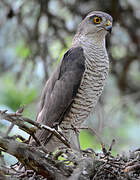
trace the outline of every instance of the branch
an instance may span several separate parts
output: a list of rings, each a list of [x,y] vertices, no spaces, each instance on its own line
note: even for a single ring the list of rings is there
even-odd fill
[[[7,137],[0,133],[0,150],[10,154],[17,158],[19,162],[21,162],[27,171],[20,171],[14,168],[14,165],[10,168],[5,167],[5,165],[0,164],[0,178],[5,179],[11,178],[24,180],[28,179],[32,176],[33,180],[35,176],[40,178],[40,175],[48,180],[93,180],[106,179],[125,180],[132,179],[136,174],[139,179],[140,177],[140,173],[139,169],[140,165],[140,153],[139,149],[127,155],[117,155],[115,158],[111,153],[112,147],[116,141],[114,139],[107,150],[105,146],[100,137],[96,132],[96,131],[86,127],[80,129],[88,129],[97,135],[102,147],[102,153],[96,153],[93,149],[89,148],[86,150],[77,151],[68,147],[68,148],[59,151],[54,154],[46,152],[42,147],[34,147],[28,144],[23,143],[17,141],[16,138],[18,137],[23,140],[25,139],[20,136]],[[31,134],[35,132],[35,129],[43,129],[47,130],[60,138],[61,136],[61,140],[65,142],[65,139],[53,128],[35,122],[28,118],[23,117],[18,113],[7,113],[7,111],[0,111],[0,118],[5,119],[17,125],[22,129]],[[34,126],[33,128],[28,127],[27,123]],[[64,160],[59,160],[60,158]]]
[[[4,149],[5,151],[6,152],[16,157],[27,169],[31,169],[38,173],[39,174],[45,177],[49,180],[56,179],[57,176],[59,176],[59,174],[63,174],[64,177],[70,176],[71,173],[70,173],[68,168],[63,164],[63,168],[60,166],[62,166],[60,162],[59,165],[53,160],[49,154],[47,155],[44,153],[40,151],[35,147],[32,147],[24,143],[21,143],[14,140],[10,138],[3,138],[1,135],[0,137],[0,147]]]
[[[61,134],[53,128],[50,127],[39,123],[30,119],[25,117],[21,117],[21,114],[17,113],[7,113],[7,111],[0,111],[0,119],[4,119],[9,121],[13,123],[19,127],[20,129],[24,131],[30,135],[37,141],[37,140],[34,135],[35,131],[38,129],[42,129],[47,130],[51,133],[55,135],[58,139],[68,147],[70,148],[70,144],[69,143],[62,134]],[[33,128],[29,127],[25,124],[26,122],[32,125],[34,125],[34,127]]]

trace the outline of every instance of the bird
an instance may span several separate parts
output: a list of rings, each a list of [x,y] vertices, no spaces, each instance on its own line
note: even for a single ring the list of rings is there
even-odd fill
[[[36,117],[36,121],[42,124],[46,125],[50,127],[57,127],[61,133],[66,139],[70,144],[71,148],[78,149],[80,148],[78,137],[80,132],[74,130],[72,126],[78,130],[91,113],[95,107],[103,90],[104,85],[109,71],[109,60],[106,48],[106,43],[105,38],[108,33],[111,33],[112,28],[113,18],[108,14],[104,12],[100,11],[92,11],[82,20],[77,29],[77,31],[73,39],[70,47],[65,53],[62,59],[53,72],[50,77],[47,81],[42,93],[40,100],[38,112]],[[59,147],[63,146],[60,140],[56,138],[53,134],[46,130],[37,130],[35,135],[39,140],[47,149],[49,151],[53,152]],[[31,137],[30,144],[35,144],[35,141]]]

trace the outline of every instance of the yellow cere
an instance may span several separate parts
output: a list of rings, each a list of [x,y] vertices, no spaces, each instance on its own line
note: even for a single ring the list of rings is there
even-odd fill
[[[95,25],[96,24],[100,24],[102,20],[100,17],[95,17],[94,20]]]
[[[111,21],[109,20],[108,19],[106,26],[110,26],[111,25]]]

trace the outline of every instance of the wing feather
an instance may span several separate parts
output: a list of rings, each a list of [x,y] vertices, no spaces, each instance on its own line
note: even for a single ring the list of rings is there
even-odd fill
[[[84,50],[80,47],[76,47],[78,48],[73,48],[67,51],[63,57],[62,61],[53,74],[47,82],[43,91],[41,98],[39,110],[36,120],[41,123],[49,126],[52,127],[57,123],[60,124],[63,120],[65,113],[71,109],[67,107],[72,103],[72,102],[75,97],[81,82],[82,76],[84,72],[85,68],[85,59],[83,51]],[[41,130],[36,131],[36,135],[40,141],[44,144],[47,142],[47,137],[51,134],[47,131]]]

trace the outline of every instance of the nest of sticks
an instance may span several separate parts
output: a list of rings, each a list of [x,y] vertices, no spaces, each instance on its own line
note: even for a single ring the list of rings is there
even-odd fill
[[[11,126],[9,128],[4,134],[0,132],[0,179],[5,180],[14,180],[18,179],[25,180],[27,179],[32,180],[135,180],[140,179],[140,149],[133,151],[129,151],[128,153],[118,154],[117,156],[113,156],[111,151],[114,144],[116,140],[112,140],[110,147],[107,149],[104,145],[99,137],[98,138],[101,143],[101,153],[96,153],[93,149],[89,148],[84,150],[77,151],[71,148],[69,142],[57,131],[53,128],[40,124],[28,118],[22,117],[22,112],[18,111],[15,113],[7,113],[7,111],[0,111],[0,119],[4,119],[11,122]],[[52,133],[60,140],[64,143],[65,147],[60,149],[54,153],[49,152],[34,135],[37,129],[46,129]],[[9,136],[9,134],[14,125],[16,125],[35,139],[39,146],[40,147],[34,147],[29,144],[27,140],[23,137],[19,135]],[[17,158],[18,162],[15,164],[7,167],[3,157],[3,152],[8,153]],[[96,132],[92,132],[97,136]]]

